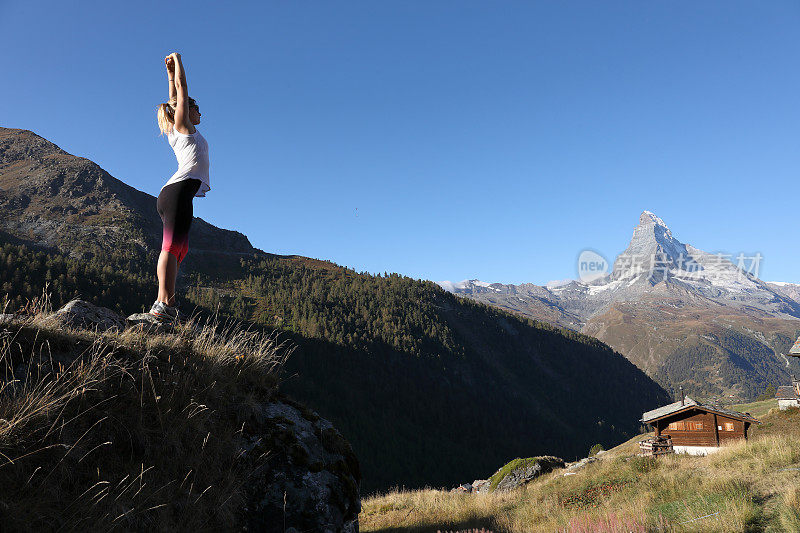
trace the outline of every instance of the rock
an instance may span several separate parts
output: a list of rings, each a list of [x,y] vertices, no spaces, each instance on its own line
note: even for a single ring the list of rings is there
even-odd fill
[[[169,333],[174,332],[175,327],[173,322],[163,322],[148,313],[131,314],[126,320],[126,324],[128,328],[136,327],[140,327],[145,331],[149,333]]]
[[[246,519],[248,531],[271,532],[284,532],[284,517],[286,530],[291,527],[301,531],[357,533],[360,508],[360,471],[358,461],[349,444],[329,422],[310,410],[284,397],[259,407],[250,422],[245,424],[241,450],[246,462],[250,461],[252,472],[247,488]]]
[[[571,463],[565,467],[568,472],[573,472],[579,470],[583,468],[587,465],[592,463],[598,461],[598,459],[594,457],[586,457],[574,463]]]
[[[97,306],[83,300],[75,299],[66,304],[53,314],[45,319],[45,323],[55,323],[77,328],[94,329],[100,331],[104,331],[114,329],[121,331],[125,329],[126,323],[124,318],[108,308]]]
[[[454,488],[449,492],[470,493],[474,490],[471,484],[467,483],[463,484],[458,487]]]
[[[14,321],[16,316],[16,315],[12,314],[8,314],[2,313],[4,314],[0,314],[0,324],[10,323]]]
[[[171,333],[175,331],[175,323],[160,321],[148,313],[131,314],[127,319],[107,308],[98,306],[83,300],[76,299],[69,302],[53,314],[43,319],[43,325],[64,325],[72,327],[103,331],[114,329],[121,331],[127,328],[138,327],[149,333]],[[0,314],[0,324],[14,321],[20,318],[14,315]],[[202,329],[199,324],[189,321],[190,326],[196,329]]]
[[[472,492],[477,493],[484,493],[488,492],[490,485],[489,480],[475,480],[472,484]]]
[[[549,472],[556,468],[563,468],[565,464],[563,459],[551,456],[530,458],[534,460],[524,460],[519,467],[514,468],[503,477],[497,484],[495,490],[498,491],[507,491],[512,490],[529,482],[541,475]]]

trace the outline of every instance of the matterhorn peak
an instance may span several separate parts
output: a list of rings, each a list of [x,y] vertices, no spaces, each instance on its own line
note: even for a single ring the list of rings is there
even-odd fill
[[[641,214],[639,220],[639,226],[648,225],[653,225],[660,226],[666,231],[662,231],[665,236],[672,237],[671,231],[663,220],[652,212],[645,209]]]
[[[659,252],[676,252],[683,251],[684,245],[674,238],[670,230],[662,219],[650,211],[644,210],[640,216],[638,225],[634,229],[633,235],[627,251],[640,254],[648,255]]]
[[[663,220],[652,212],[646,210],[641,213],[638,224],[634,229],[633,235],[627,249],[616,258],[612,274],[612,279],[619,279],[643,277],[651,282],[660,280],[664,277],[667,266],[677,269],[685,268],[681,264],[691,257],[685,245],[673,237],[672,233]]]

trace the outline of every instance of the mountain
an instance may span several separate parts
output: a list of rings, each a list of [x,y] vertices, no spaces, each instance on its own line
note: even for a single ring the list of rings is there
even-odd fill
[[[160,250],[161,222],[155,208],[155,198],[116,179],[90,160],[68,154],[57,146],[27,130],[0,128],[0,211],[4,215],[0,220],[0,230],[13,238],[80,259],[112,256],[149,267],[153,250]],[[196,217],[190,231],[193,254],[233,255],[257,253],[242,233],[218,228]]]
[[[767,285],[775,292],[796,302],[800,302],[800,284],[796,284],[787,282],[767,282]]]
[[[768,385],[788,381],[791,370],[798,371],[800,367],[782,356],[800,332],[800,306],[798,285],[762,282],[754,274],[759,258],[708,253],[678,240],[661,218],[645,210],[641,215],[628,247],[616,257],[611,272],[586,282],[576,280],[551,286],[540,286],[531,284],[509,285],[471,280],[458,283],[440,282],[441,287],[457,294],[520,314],[591,335],[609,344],[668,389],[684,388],[704,395],[749,398],[756,396]]]
[[[465,476],[480,474],[517,456],[553,454],[568,458],[582,456],[593,443],[610,444],[638,433],[640,413],[670,401],[665,391],[627,360],[596,339],[520,317],[451,295],[433,283],[395,274],[373,276],[317,259],[269,254],[252,247],[244,235],[194,219],[190,236],[190,253],[180,268],[179,294],[188,310],[246,322],[255,330],[274,331],[297,348],[284,368],[280,389],[328,418],[352,445],[362,467],[362,491],[369,492],[399,485],[411,487],[451,485]],[[0,284],[11,309],[26,309],[47,284],[56,307],[77,295],[126,315],[149,307],[155,294],[154,264],[159,250],[161,227],[152,197],[116,179],[89,160],[73,156],[29,131],[0,128]]]

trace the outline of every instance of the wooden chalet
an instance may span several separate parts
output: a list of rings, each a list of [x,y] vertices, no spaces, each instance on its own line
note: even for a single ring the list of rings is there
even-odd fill
[[[775,396],[777,400],[779,409],[784,410],[793,407],[800,407],[800,380],[799,380],[793,376],[791,386],[778,386]]]
[[[720,445],[740,439],[746,439],[751,424],[760,422],[749,414],[725,409],[715,405],[702,405],[687,396],[681,400],[643,414],[641,421],[653,427],[656,437],[665,437],[670,439],[675,453],[686,453],[696,455],[704,455],[718,450]]]

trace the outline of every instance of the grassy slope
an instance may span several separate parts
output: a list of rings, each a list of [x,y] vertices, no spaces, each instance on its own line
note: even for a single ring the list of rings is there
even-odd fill
[[[115,531],[216,531],[239,530],[248,495],[249,477],[256,467],[238,452],[237,438],[259,403],[274,396],[278,369],[284,357],[269,337],[207,324],[201,331],[186,326],[176,334],[143,334],[134,330],[100,334],[50,324],[40,315],[21,324],[0,324],[0,531]]]
[[[657,460],[636,457],[638,436],[605,453],[601,461],[591,464],[575,475],[565,477],[560,469],[512,493],[480,495],[451,493],[433,490],[393,492],[376,495],[362,501],[361,531],[409,532],[481,527],[500,532],[551,531],[800,531],[800,484],[797,470],[800,466],[800,410],[780,411],[774,409],[765,416],[748,441],[734,444],[709,457],[669,456]]]
[[[753,402],[731,405],[731,409],[742,412],[748,413],[757,418],[763,417],[772,409],[777,407],[777,399],[769,399],[767,400],[757,401]]]

